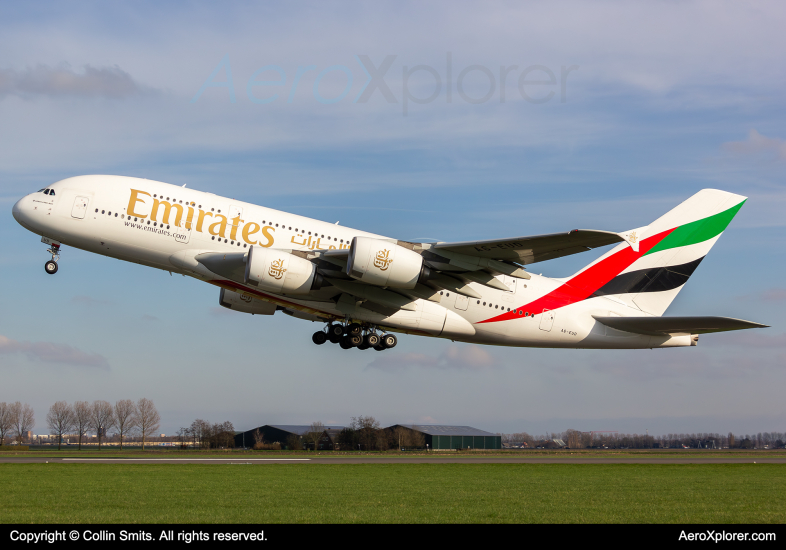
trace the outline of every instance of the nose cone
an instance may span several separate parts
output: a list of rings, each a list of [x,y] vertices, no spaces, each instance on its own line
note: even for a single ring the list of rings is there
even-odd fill
[[[29,195],[24,197],[15,203],[12,210],[13,216],[19,224],[31,231],[30,216],[30,209],[31,199]]]
[[[17,222],[21,223],[22,210],[23,206],[22,205],[26,198],[22,198],[14,204],[12,211],[13,215]]]

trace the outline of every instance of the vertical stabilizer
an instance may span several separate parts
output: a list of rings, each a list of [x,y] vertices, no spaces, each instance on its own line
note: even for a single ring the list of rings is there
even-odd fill
[[[620,245],[598,261],[602,262],[620,254],[631,256],[631,261],[615,276],[596,290],[594,295],[613,295],[646,313],[657,315],[662,315],[745,202],[746,197],[714,189],[706,189],[697,193],[643,229],[638,237],[639,251],[633,251],[630,242]]]

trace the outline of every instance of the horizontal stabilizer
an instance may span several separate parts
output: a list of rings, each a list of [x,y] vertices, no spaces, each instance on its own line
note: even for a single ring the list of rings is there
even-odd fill
[[[592,316],[599,322],[614,329],[627,332],[649,335],[700,334],[708,333],[755,328],[768,328],[766,325],[738,319],[724,317],[704,316],[668,317],[640,317]]]

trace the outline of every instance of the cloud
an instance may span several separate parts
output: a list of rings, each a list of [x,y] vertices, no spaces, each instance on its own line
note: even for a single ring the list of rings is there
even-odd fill
[[[50,363],[66,364],[76,366],[93,367],[103,369],[109,369],[109,364],[106,358],[99,354],[84,352],[68,345],[49,342],[20,342],[0,335],[0,354],[24,353],[29,359]]]
[[[752,294],[741,296],[736,299],[744,301],[754,300],[764,302],[781,302],[786,300],[786,289],[782,288],[772,288]]]
[[[778,138],[769,138],[761,134],[756,129],[751,129],[747,140],[727,142],[722,145],[723,149],[734,154],[744,156],[754,156],[758,157],[765,156],[773,156],[779,160],[786,160],[786,141]]]
[[[120,99],[143,94],[148,90],[139,84],[127,73],[117,66],[96,68],[86,64],[83,73],[76,73],[67,65],[53,67],[39,65],[34,68],[28,68],[22,71],[17,71],[10,69],[0,69],[0,98],[10,95],[25,97],[43,96],[54,97],[76,96],[81,97],[102,97],[114,99]]]
[[[477,371],[486,370],[498,366],[498,361],[484,349],[476,345],[462,346],[450,345],[447,350],[436,357],[420,353],[407,353],[399,355],[379,356],[365,368],[369,369],[376,368],[388,371],[413,367],[420,368],[455,369]]]

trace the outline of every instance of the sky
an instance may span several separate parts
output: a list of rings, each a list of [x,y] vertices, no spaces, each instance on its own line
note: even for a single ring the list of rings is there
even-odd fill
[[[777,2],[439,2],[168,3],[142,2],[4,2],[0,7],[0,228],[0,401],[30,403],[36,411],[36,433],[46,433],[45,414],[54,401],[152,399],[162,415],[161,432],[170,434],[198,418],[246,429],[265,424],[347,424],[353,416],[372,415],[384,425],[411,423],[468,425],[489,431],[543,433],[571,429],[651,433],[786,431],[785,255],[786,85],[786,6]],[[551,350],[487,347],[402,335],[396,348],[382,353],[312,345],[310,336],[322,326],[284,316],[254,317],[218,307],[218,289],[198,281],[65,247],[55,277],[45,274],[46,246],[12,219],[11,207],[18,198],[61,179],[82,174],[116,174],[160,180],[405,240],[463,241],[539,234],[582,228],[621,231],[646,225],[702,188],[720,188],[750,198],[666,314],[671,315],[721,315],[770,324],[770,329],[702,336],[698,348],[652,350]],[[530,266],[534,272],[557,277],[569,275],[601,254],[602,250]]]

